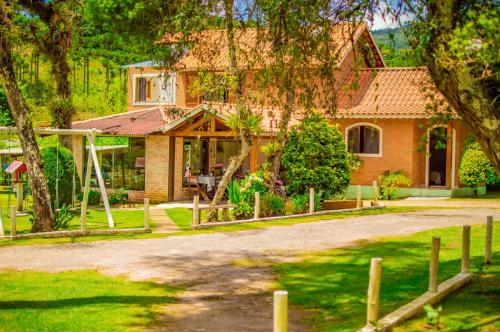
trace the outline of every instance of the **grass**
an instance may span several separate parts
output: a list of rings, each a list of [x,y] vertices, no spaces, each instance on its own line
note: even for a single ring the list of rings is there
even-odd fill
[[[79,271],[56,273],[0,271],[0,331],[107,331],[142,330],[154,323],[155,319],[160,312],[160,306],[173,301],[176,289],[151,282],[133,282],[121,277],[106,277],[94,271]]]
[[[41,238],[36,239],[10,240],[0,240],[0,247],[12,245],[59,244],[65,243],[84,242],[107,240],[125,240],[166,237],[169,236],[187,236],[191,235],[224,232],[233,232],[266,228],[277,226],[288,226],[300,223],[312,222],[330,219],[343,219],[351,217],[395,213],[402,213],[444,208],[426,207],[387,207],[383,209],[379,209],[334,213],[326,215],[309,216],[280,220],[231,225],[207,229],[195,230],[191,230],[192,217],[191,210],[184,208],[178,208],[165,210],[168,215],[180,228],[180,232],[166,233],[160,234],[156,233],[142,234],[123,234],[95,236],[56,238],[43,239]],[[120,221],[117,216],[121,216],[127,221],[121,224],[123,226],[137,223],[138,227],[142,227],[143,219],[141,210],[132,210],[126,211],[114,210],[113,214],[117,220],[117,226]],[[101,225],[107,228],[105,219],[102,219]],[[139,213],[140,217],[133,217],[134,213]],[[203,211],[202,218],[204,217],[206,211]],[[9,221],[4,218],[4,223]]]
[[[411,236],[394,238],[386,238],[374,243],[363,242],[356,247],[333,250],[307,255],[303,261],[276,265],[273,269],[277,277],[276,288],[289,290],[289,303],[311,311],[310,324],[313,331],[353,331],[362,327],[365,323],[369,262],[372,257],[383,257],[383,273],[381,291],[381,317],[422,294],[428,289],[428,259],[430,248],[431,237],[435,235],[441,236],[441,246],[439,276],[440,283],[460,271],[461,239],[461,228],[455,227],[422,232]],[[485,321],[490,318],[491,309],[498,313],[499,294],[498,279],[500,272],[499,266],[495,265],[484,270],[489,279],[493,280],[493,289],[485,296],[479,297],[473,291],[459,294],[463,297],[448,308],[446,303],[442,304],[445,315],[450,309],[461,320],[474,314],[476,318],[466,324]],[[485,226],[473,226],[471,233],[471,270],[476,273],[483,259]],[[494,257],[500,253],[500,241],[494,241]],[[496,330],[500,329],[500,321],[488,323],[483,327],[493,326]],[[500,229],[495,227],[493,239],[500,239]],[[496,308],[482,308],[492,303],[496,303]],[[403,331],[415,331],[410,328]],[[454,331],[463,331],[458,328]]]
[[[113,209],[112,214],[115,225],[115,228],[140,228],[144,227],[143,218],[143,210],[121,210]],[[88,210],[87,219],[87,229],[105,229],[109,228],[105,211],[99,210]],[[30,233],[32,225],[29,220],[29,216],[20,216],[16,218],[16,228],[17,234],[23,234]],[[80,213],[75,213],[67,230],[76,230],[80,229]],[[10,219],[7,214],[7,210],[2,210],[2,219],[5,232],[6,235],[10,235]],[[154,227],[154,223],[150,223],[150,227]]]
[[[441,306],[442,310],[439,322],[440,331],[474,331],[491,332],[500,330],[500,313],[499,309],[500,297],[500,280],[498,277],[498,268],[496,268],[496,275],[489,271],[487,273],[475,278],[472,284],[460,291],[452,295],[434,308]],[[404,332],[432,330],[432,326],[428,321],[425,314],[415,319],[409,321],[394,329],[394,332]]]
[[[279,220],[256,222],[215,227],[211,230],[226,231],[238,231],[243,230],[258,229],[276,226],[286,226],[301,223],[313,222],[322,220],[335,219],[343,219],[351,217],[361,216],[376,215],[394,213],[401,213],[421,211],[435,209],[444,209],[440,207],[408,207],[392,206],[381,209],[374,209],[343,212],[334,212],[330,214],[321,215],[306,216]],[[177,226],[183,230],[191,230],[192,220],[192,211],[186,208],[174,208],[164,210],[170,218]],[[203,210],[201,216],[201,221],[205,220],[206,211]]]
[[[457,197],[451,198],[449,199],[452,200],[500,200],[500,191],[487,191],[485,195],[478,196],[474,196],[462,198]]]

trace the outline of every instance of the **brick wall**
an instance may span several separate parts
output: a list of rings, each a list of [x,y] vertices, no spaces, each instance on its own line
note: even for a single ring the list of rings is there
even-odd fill
[[[413,131],[414,127],[414,120],[408,119],[380,119],[376,120],[364,119],[349,119],[345,120],[339,120],[340,128],[343,135],[345,138],[345,128],[355,123],[372,123],[382,128],[382,156],[378,157],[370,157],[360,156],[363,163],[362,167],[353,174],[351,184],[370,185],[374,180],[378,180],[378,176],[387,170],[392,171],[401,170],[407,173],[413,179],[414,175],[413,154],[415,148]]]
[[[145,177],[145,196],[154,202],[166,202],[168,199],[168,190],[169,170],[168,166],[169,148],[169,136],[161,135],[151,135],[146,137],[146,145],[145,158],[146,162]]]

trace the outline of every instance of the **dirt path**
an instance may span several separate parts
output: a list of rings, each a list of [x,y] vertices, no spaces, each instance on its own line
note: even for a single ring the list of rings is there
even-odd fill
[[[442,210],[360,217],[338,220],[332,220],[232,233],[219,233],[149,239],[118,241],[108,241],[42,246],[21,246],[0,248],[0,264],[1,268],[53,271],[76,269],[98,269],[107,275],[126,274],[135,280],[154,279],[163,282],[188,285],[178,303],[166,307],[163,322],[154,330],[184,331],[271,331],[272,313],[270,290],[272,275],[266,267],[244,269],[233,264],[235,260],[250,259],[291,260],[299,252],[341,247],[358,240],[391,235],[402,235],[429,229],[458,225],[484,223],[486,215],[494,215],[497,220],[500,216],[500,209],[474,209]],[[292,311],[290,331],[305,331],[300,313]]]

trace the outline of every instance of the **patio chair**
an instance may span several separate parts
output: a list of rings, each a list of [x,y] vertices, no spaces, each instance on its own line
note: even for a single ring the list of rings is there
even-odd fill
[[[198,180],[198,176],[193,175],[188,177],[188,186],[189,190],[193,192],[197,195],[201,194],[200,193],[200,188]]]

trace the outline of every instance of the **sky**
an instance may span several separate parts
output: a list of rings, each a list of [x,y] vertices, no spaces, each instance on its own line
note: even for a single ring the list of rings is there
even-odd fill
[[[392,15],[385,15],[385,17],[381,14],[387,9],[386,4],[382,2],[379,4],[380,8],[374,13],[373,18],[366,18],[368,19],[371,30],[375,30],[391,28],[395,28],[399,27],[399,23],[396,21]],[[408,13],[400,17],[402,23],[409,22],[412,18]]]

